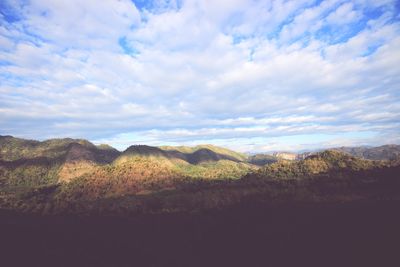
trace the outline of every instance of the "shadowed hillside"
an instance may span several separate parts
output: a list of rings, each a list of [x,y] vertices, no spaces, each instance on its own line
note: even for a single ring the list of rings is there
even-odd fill
[[[85,140],[65,138],[66,139],[53,139],[41,142],[16,138],[9,136],[0,136],[0,166],[1,180],[4,185],[13,186],[37,186],[57,183],[58,181],[69,180],[90,170],[93,166],[111,163],[120,153],[116,150],[112,148],[97,147],[91,143]]]
[[[247,159],[247,155],[221,147],[216,146],[212,145],[199,145],[194,147],[182,146],[161,146],[160,148],[167,151],[178,151],[187,154],[191,154],[199,150],[208,150],[213,152],[219,155],[223,155],[230,158],[235,160],[236,161],[246,161]]]

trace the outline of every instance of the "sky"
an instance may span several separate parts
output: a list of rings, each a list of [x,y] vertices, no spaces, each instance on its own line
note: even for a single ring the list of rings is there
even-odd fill
[[[227,147],[244,152],[297,151],[340,146],[379,145],[400,142],[400,2],[388,0],[278,0],[274,1],[240,0],[153,0],[120,0],[63,0],[0,0],[0,134],[40,140],[65,137],[84,138],[96,143],[107,143],[121,150],[133,144],[164,145],[192,145],[208,143]]]

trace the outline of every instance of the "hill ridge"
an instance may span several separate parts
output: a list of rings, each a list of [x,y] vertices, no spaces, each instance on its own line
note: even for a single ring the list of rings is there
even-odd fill
[[[167,149],[159,147],[155,147],[146,145],[132,145],[125,150],[121,155],[122,157],[130,155],[154,156],[159,157],[164,157],[167,159],[174,160],[176,159],[185,161],[191,164],[198,164],[211,161],[228,160],[236,162],[240,162],[240,160],[232,156],[218,153],[210,149],[198,146],[194,147],[192,151],[184,150],[185,152],[180,151],[179,148],[176,150],[171,147]]]

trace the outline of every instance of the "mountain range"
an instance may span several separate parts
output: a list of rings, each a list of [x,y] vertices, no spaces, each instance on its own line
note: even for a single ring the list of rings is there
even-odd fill
[[[334,148],[334,151],[335,150],[347,153],[356,157],[373,160],[392,160],[396,159],[400,157],[400,145],[396,145],[392,144],[393,145],[386,145],[375,147],[344,147]]]
[[[395,176],[398,171],[400,146],[390,145],[373,148],[341,148],[318,152],[295,154],[284,153],[248,155],[212,145],[201,145],[193,147],[180,146],[176,147],[168,146],[155,147],[144,145],[133,145],[121,152],[107,145],[95,145],[86,140],[68,138],[47,140],[42,142],[17,138],[10,136],[0,136],[0,207],[7,207],[30,210],[42,209],[63,210],[78,206],[82,209],[88,209],[90,203],[96,207],[105,205],[122,206],[129,210],[146,207],[145,210],[154,208],[154,201],[162,194],[169,195],[156,205],[159,209],[183,209],[218,206],[236,202],[253,195],[271,196],[276,194],[280,196],[288,190],[286,181],[295,181],[307,193],[306,197],[315,196],[315,191],[309,192],[309,181],[325,181],[325,177],[330,177],[330,184],[343,184],[336,179],[347,177],[347,183],[357,183],[359,178],[364,183],[365,177],[377,184],[384,180],[375,180],[379,176]],[[121,199],[124,204],[119,203],[116,199]],[[345,187],[342,191],[347,192],[349,188]],[[294,191],[294,195],[298,196],[299,191]],[[133,198],[136,200],[123,202]],[[287,189],[281,191],[282,186]],[[328,185],[324,182],[323,187]]]
[[[0,181],[2,185],[17,186],[37,186],[62,182],[67,182],[73,179],[84,175],[89,176],[107,169],[111,169],[117,173],[130,171],[134,165],[136,171],[129,176],[138,178],[156,175],[147,169],[140,170],[142,164],[152,164],[154,169],[161,170],[168,170],[171,176],[196,176],[215,178],[223,175],[229,177],[238,177],[255,166],[247,163],[247,156],[227,149],[210,145],[204,145],[193,147],[154,147],[143,145],[134,145],[121,152],[107,145],[95,145],[86,140],[69,138],[61,139],[51,139],[42,142],[17,138],[10,136],[0,136]]]
[[[238,178],[265,165],[274,163],[280,160],[303,160],[320,152],[293,153],[283,152],[271,154],[264,154],[248,155],[212,145],[201,145],[193,147],[179,146],[167,146],[155,147],[143,145],[134,145],[121,152],[108,145],[95,145],[86,140],[66,138],[62,139],[53,139],[42,141],[27,140],[8,136],[0,136],[0,184],[7,186],[37,186],[67,182],[79,177],[98,177],[100,173],[107,172],[107,180],[124,177],[128,180],[134,178],[138,180],[146,178],[154,179],[165,175],[171,177],[226,178]],[[400,152],[400,145],[386,145],[378,147],[343,147],[331,149],[356,157],[371,160],[394,160],[399,158]],[[153,166],[150,170],[147,166],[149,165]]]
[[[392,160],[396,159],[400,157],[400,145],[390,144],[374,147],[363,146],[355,147],[337,147],[329,148],[329,150],[334,150],[349,154],[353,156],[365,159],[374,160]],[[255,158],[259,158],[263,157],[268,158],[275,161],[279,159],[290,160],[302,160],[306,158],[311,155],[316,154],[324,150],[318,149],[317,150],[305,152],[296,153],[283,151],[279,151],[268,154],[256,154],[250,157]]]

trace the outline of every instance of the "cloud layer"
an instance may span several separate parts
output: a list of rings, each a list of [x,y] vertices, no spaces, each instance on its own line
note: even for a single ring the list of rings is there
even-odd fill
[[[292,150],[341,145],[400,143],[400,22],[398,2],[389,0],[375,1],[364,0],[350,1],[337,0],[315,1],[311,0],[263,1],[250,0],[210,1],[206,0],[164,1],[59,1],[47,0],[17,1],[8,0],[0,2],[0,133],[38,139],[63,136],[84,137],[96,142],[108,142],[122,148],[134,143],[177,144],[215,143],[246,151]]]

